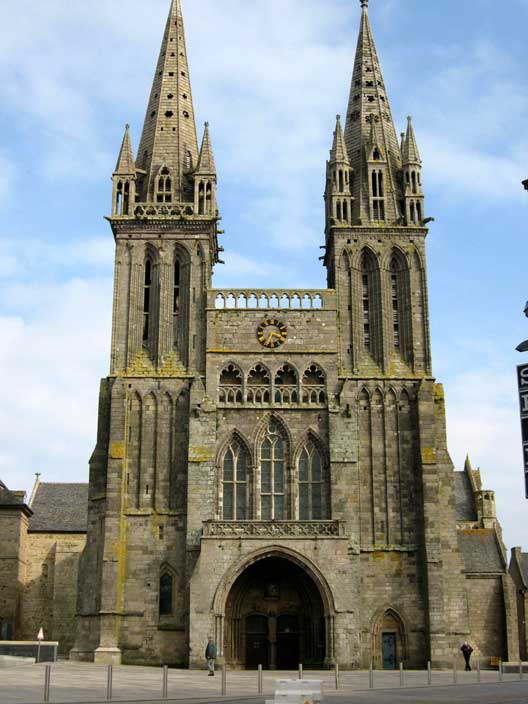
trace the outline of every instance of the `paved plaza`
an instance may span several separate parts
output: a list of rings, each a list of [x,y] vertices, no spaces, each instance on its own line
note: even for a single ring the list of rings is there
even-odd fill
[[[399,672],[374,672],[375,690],[369,689],[369,672],[341,672],[340,689],[336,692],[334,673],[328,671],[304,672],[305,679],[319,679],[323,681],[324,699],[328,702],[350,702],[354,704],[403,704],[407,702],[419,704],[438,704],[446,702],[453,704],[485,703],[490,704],[515,704],[528,702],[528,675],[520,682],[518,674],[505,674],[501,683],[497,672],[481,672],[481,682],[477,683],[477,673],[457,672],[457,683],[453,684],[453,672],[433,673],[432,686],[427,686],[427,672],[406,672],[402,690]],[[168,699],[173,701],[198,703],[229,702],[260,704],[273,697],[276,678],[297,678],[297,672],[263,672],[263,694],[258,694],[257,672],[227,672],[227,697],[221,697],[221,676],[208,677],[206,671],[170,670],[168,682]],[[56,704],[107,702],[107,667],[89,664],[60,662],[51,666],[50,702]],[[0,704],[37,704],[43,701],[45,666],[20,662],[14,663],[4,662],[0,667]],[[121,702],[162,702],[163,671],[158,668],[122,666],[113,668],[113,700]]]

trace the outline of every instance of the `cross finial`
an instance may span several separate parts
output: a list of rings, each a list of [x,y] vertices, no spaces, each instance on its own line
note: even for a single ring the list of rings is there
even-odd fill
[[[364,9],[368,9],[369,0],[360,0],[361,4],[361,7]]]

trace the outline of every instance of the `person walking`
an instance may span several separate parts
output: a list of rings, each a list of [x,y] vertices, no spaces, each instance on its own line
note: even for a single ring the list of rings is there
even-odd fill
[[[208,676],[214,676],[215,672],[215,662],[217,655],[217,650],[216,646],[212,637],[208,637],[208,642],[205,653],[205,657],[207,661],[208,671],[209,669]]]
[[[467,671],[471,671],[471,667],[470,662],[471,656],[473,649],[467,640],[463,642],[461,647],[461,651],[464,657],[466,665],[465,670]]]

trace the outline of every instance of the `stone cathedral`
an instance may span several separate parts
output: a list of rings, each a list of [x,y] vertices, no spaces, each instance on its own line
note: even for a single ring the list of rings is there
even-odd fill
[[[455,471],[447,449],[443,390],[432,375],[426,265],[427,226],[420,154],[411,120],[398,138],[364,0],[346,119],[337,119],[326,170],[324,263],[328,286],[324,289],[214,289],[211,276],[221,254],[216,167],[208,124],[198,143],[181,1],[172,0],[136,157],[127,126],[113,178],[111,226],[116,245],[110,375],[101,382],[97,442],[90,464],[86,544],[81,556],[73,658],[99,662],[170,663],[202,667],[208,635],[216,640],[220,659],[230,667],[284,669],[304,666],[381,667],[449,665],[467,637],[482,658],[514,659],[519,653],[515,598],[492,492],[483,489],[478,470]]]

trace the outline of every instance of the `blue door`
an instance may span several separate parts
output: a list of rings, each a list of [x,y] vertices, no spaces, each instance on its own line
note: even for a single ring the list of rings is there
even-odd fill
[[[396,637],[396,633],[382,633],[382,647],[383,669],[386,670],[393,670],[397,668],[397,660]]]

